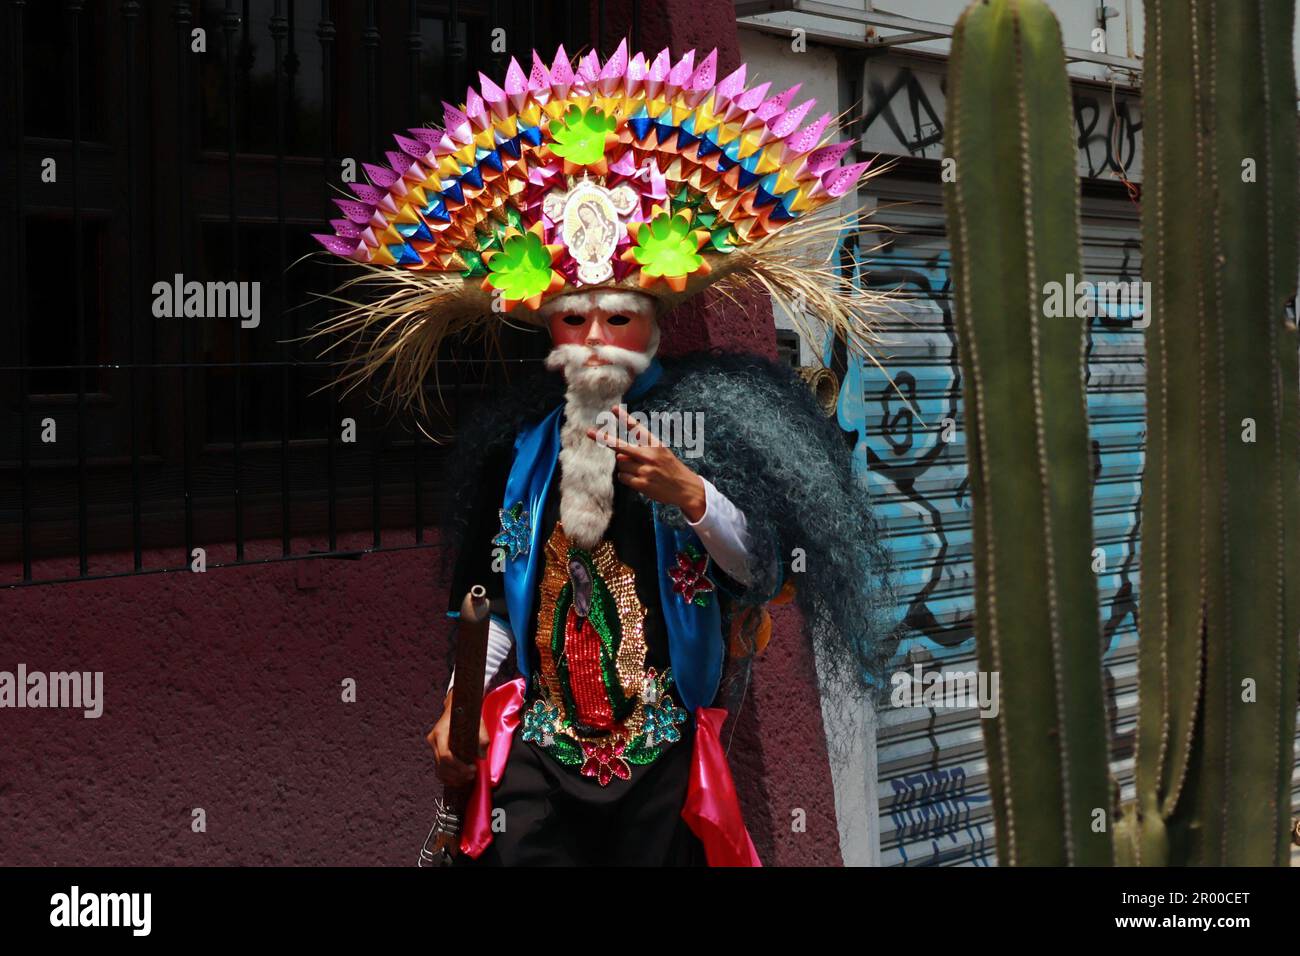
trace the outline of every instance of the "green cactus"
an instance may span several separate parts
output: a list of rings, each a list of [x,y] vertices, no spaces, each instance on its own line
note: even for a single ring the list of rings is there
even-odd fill
[[[1144,271],[1152,289],[1147,315],[1148,419],[1143,501],[1136,798],[1114,823],[1114,861],[1123,864],[1286,864],[1296,707],[1300,600],[1297,545],[1300,540],[1300,339],[1285,306],[1297,284],[1295,81],[1290,53],[1295,0],[1146,0]],[[967,9],[954,32],[947,139],[957,175],[947,189],[973,503],[977,645],[981,666],[1001,672],[1002,714],[984,726],[1002,863],[1110,863],[1112,839],[1092,826],[1108,786],[1095,585],[1087,560],[1091,534],[1081,320],[1046,317],[1042,297],[1048,284],[1079,274],[1078,207],[1068,94],[1058,27],[1041,0],[981,0]]]
[[[1045,315],[1045,292],[1081,281],[1078,190],[1070,97],[1059,26],[1042,0],[985,0],[967,8],[954,31],[948,91],[947,146],[956,173],[946,192],[973,509],[977,650],[981,669],[1000,672],[1001,703],[998,717],[983,721],[1001,864],[1111,864],[1113,846],[1105,818],[1110,807],[1097,588],[1092,571],[1089,454],[1083,374],[1085,319]]]
[[[1300,529],[1300,449],[1296,328],[1286,320],[1285,305],[1297,281],[1295,85],[1291,55],[1294,1],[1147,0],[1145,72],[1144,273],[1152,283],[1148,355],[1148,428],[1143,500],[1136,805],[1125,808],[1132,855],[1142,864],[1287,864],[1300,601],[1294,572]]]

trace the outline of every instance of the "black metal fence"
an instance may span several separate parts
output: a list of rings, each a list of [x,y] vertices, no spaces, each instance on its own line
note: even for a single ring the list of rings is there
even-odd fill
[[[327,231],[343,161],[375,161],[389,145],[388,132],[441,121],[441,100],[463,101],[471,66],[502,75],[512,54],[526,66],[534,46],[546,56],[562,41],[570,53],[617,45],[621,22],[635,43],[639,4],[622,4],[608,17],[604,3],[243,0],[40,2],[3,0],[4,139],[0,172],[9,192],[0,244],[9,284],[0,341],[0,587],[190,569],[200,548],[207,566],[325,556],[348,557],[376,549],[425,547],[447,446],[428,442],[408,418],[393,417],[360,393],[344,394],[329,383],[334,369],[299,337],[328,315],[328,305],[311,294],[331,291],[345,275],[316,255],[310,231]],[[463,346],[445,356],[441,378],[450,428],[465,397],[508,373]],[[233,283],[257,292],[238,317],[186,316],[181,291],[190,281]],[[515,364],[540,358],[539,335],[512,340]]]

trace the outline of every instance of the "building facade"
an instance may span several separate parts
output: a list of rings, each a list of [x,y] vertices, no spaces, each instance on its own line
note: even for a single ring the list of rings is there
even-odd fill
[[[835,253],[853,281],[902,292],[899,314],[882,324],[881,367],[859,362],[845,369],[839,400],[840,424],[856,434],[856,461],[888,530],[903,592],[897,613],[905,631],[895,659],[900,670],[975,671],[973,576],[961,392],[952,309],[950,258],[942,200],[947,59],[952,28],[966,4],[961,0],[799,0],[738,3],[744,57],[780,90],[798,81],[819,100],[838,89],[840,109],[853,119],[861,159],[874,157],[890,171],[868,182],[855,201],[883,230],[846,236]],[[995,843],[980,720],[975,710],[893,706],[882,696],[872,713],[853,716],[851,727],[873,726],[874,750],[835,765],[837,808],[844,860],[885,865],[996,865]],[[1112,766],[1125,800],[1132,797],[1136,702],[1139,515],[1145,426],[1143,325],[1131,301],[1117,299],[1099,304],[1088,328],[1086,382],[1093,457],[1093,512],[1104,647],[1103,663]],[[1140,190],[1142,179],[1142,67],[1143,5],[1140,0],[1048,0],[1061,25],[1071,82],[1082,205],[1082,280],[1130,285],[1141,281]],[[802,342],[786,346],[809,363],[821,344]],[[1299,774],[1293,782],[1293,807],[1300,807]]]

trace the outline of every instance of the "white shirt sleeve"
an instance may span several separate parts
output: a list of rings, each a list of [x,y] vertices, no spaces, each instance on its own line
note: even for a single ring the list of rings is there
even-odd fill
[[[713,561],[735,581],[747,587],[751,584],[747,530],[747,522],[744,514],[708,480],[702,478],[705,489],[705,511],[697,522],[688,522],[705,547]]]
[[[484,688],[490,683],[513,648],[513,634],[508,624],[504,624],[496,617],[492,617],[489,624],[487,653],[484,674]],[[448,688],[449,693],[454,686],[455,675],[454,668]]]

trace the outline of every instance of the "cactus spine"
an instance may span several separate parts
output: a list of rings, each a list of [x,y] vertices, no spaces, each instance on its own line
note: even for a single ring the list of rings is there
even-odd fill
[[[1152,282],[1148,355],[1148,430],[1144,490],[1136,807],[1127,807],[1121,856],[1146,864],[1285,864],[1297,688],[1297,542],[1300,538],[1300,449],[1296,328],[1286,320],[1285,302],[1295,291],[1297,277],[1295,86],[1291,56],[1292,0],[1146,0],[1144,272]]]
[[[1110,828],[1096,824],[1109,805],[1097,587],[1090,565],[1091,526],[1088,439],[1083,374],[1085,333],[1083,317],[1045,316],[1044,294],[1049,284],[1080,278],[1079,203],[1069,93],[1059,26],[1042,0],[991,0],[968,7],[955,28],[950,66],[946,146],[957,164],[947,194],[973,508],[977,649],[981,669],[999,671],[1002,696],[998,717],[983,721],[1002,864],[1111,864]]]

